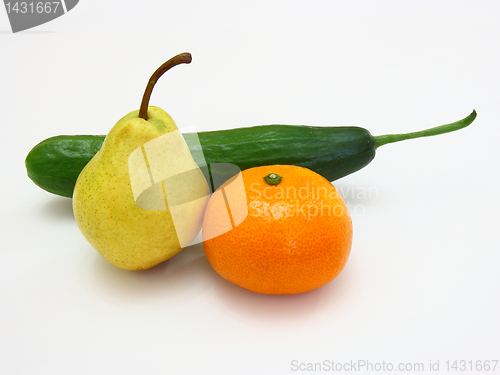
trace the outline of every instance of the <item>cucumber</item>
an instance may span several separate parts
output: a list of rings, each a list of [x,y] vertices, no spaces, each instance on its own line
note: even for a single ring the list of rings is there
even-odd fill
[[[72,197],[73,190],[78,176],[83,168],[98,151],[101,147],[105,136],[87,135],[63,135],[51,137],[39,143],[30,151],[25,160],[25,164],[29,178],[39,187],[51,193],[67,197]]]
[[[184,137],[198,165],[204,164],[202,160],[196,160],[201,145],[205,161],[209,165],[213,163],[229,163],[237,165],[241,170],[264,165],[283,164],[296,165],[308,168],[333,181],[356,171],[369,164],[374,157],[377,148],[385,144],[413,138],[437,135],[464,128],[473,122],[477,115],[475,110],[468,117],[456,122],[413,133],[373,136],[365,128],[349,126],[339,127],[322,127],[291,125],[266,125],[226,130],[202,132],[195,134],[185,132]],[[82,135],[62,135],[49,138],[36,145],[27,155],[25,163],[29,178],[37,185],[48,192],[67,197],[72,197],[74,186],[79,173],[101,147],[105,136]]]

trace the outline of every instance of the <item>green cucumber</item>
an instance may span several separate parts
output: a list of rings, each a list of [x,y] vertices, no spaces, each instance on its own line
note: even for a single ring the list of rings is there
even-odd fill
[[[186,133],[184,137],[198,164],[204,164],[202,160],[196,160],[201,145],[206,164],[219,163],[229,163],[237,165],[241,170],[263,165],[284,164],[296,165],[308,168],[333,181],[356,171],[369,164],[374,157],[376,149],[382,145],[408,139],[443,134],[466,127],[473,122],[477,114],[474,110],[468,117],[456,122],[413,133],[373,136],[365,128],[349,126],[341,127],[322,127],[287,125],[266,125],[226,130],[201,132],[196,134]],[[72,197],[75,182],[82,169],[100,148],[106,136],[78,135],[64,135],[49,138],[36,145],[27,156],[25,163],[29,178],[37,185],[48,192],[67,197]]]
[[[78,176],[83,168],[98,151],[101,147],[105,136],[87,135],[62,135],[49,138],[39,143],[30,151],[25,160],[25,164],[29,178],[39,187],[51,193],[67,197],[72,197],[73,190]]]

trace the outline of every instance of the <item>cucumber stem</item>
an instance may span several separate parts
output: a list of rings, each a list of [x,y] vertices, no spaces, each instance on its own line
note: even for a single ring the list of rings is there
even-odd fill
[[[375,149],[383,145],[390,143],[398,142],[403,140],[437,135],[446,133],[458,130],[468,126],[473,122],[477,115],[476,111],[474,109],[471,114],[463,119],[453,123],[443,125],[420,131],[403,134],[392,134],[377,136],[373,136]]]
[[[155,71],[150,78],[147,85],[142,99],[140,108],[139,113],[139,117],[147,121],[147,112],[150,98],[154,87],[158,79],[167,71],[173,67],[180,64],[184,63],[188,64],[192,61],[192,57],[190,53],[181,53],[168,60]]]

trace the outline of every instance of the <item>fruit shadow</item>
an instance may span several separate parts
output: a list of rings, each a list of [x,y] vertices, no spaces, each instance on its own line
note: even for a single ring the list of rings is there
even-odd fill
[[[74,217],[72,203],[72,199],[68,198],[60,197],[56,197],[49,199],[40,206],[39,215],[45,220],[55,221],[59,222],[64,221],[74,221]]]
[[[134,305],[151,303],[156,305],[160,302],[167,305],[188,302],[206,290],[206,285],[203,281],[207,263],[201,243],[187,248],[172,258],[150,269],[141,271],[131,271],[122,269],[113,265],[96,253],[87,269],[89,282],[93,291],[104,300],[119,304],[128,308]]]
[[[224,279],[211,268],[211,273],[207,275],[206,281],[213,285],[215,292],[210,296],[217,301],[212,302],[221,305],[224,311],[234,319],[240,320],[252,325],[277,326],[289,327],[313,319],[316,313],[323,313],[331,304],[335,305],[344,294],[347,277],[338,277],[323,287],[309,292],[285,295],[262,294],[250,291],[229,282]]]
[[[269,295],[252,292],[226,281],[214,271],[204,254],[202,244],[197,244],[187,248],[172,258],[150,269],[142,271],[127,271],[114,266],[96,253],[90,259],[84,267],[92,291],[105,302],[129,309],[162,305],[166,307],[187,303],[203,295],[207,297],[208,303],[218,310],[236,320],[253,325],[278,326],[291,326],[314,318],[315,311],[329,309],[328,305],[334,304],[344,295],[346,278],[339,277],[323,287],[310,292],[290,295]],[[96,252],[89,247],[88,251]]]

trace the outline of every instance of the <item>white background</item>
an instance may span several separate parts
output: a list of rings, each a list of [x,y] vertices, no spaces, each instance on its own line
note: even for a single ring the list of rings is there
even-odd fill
[[[82,1],[71,11],[55,21],[12,35],[5,10],[0,8],[0,99],[2,142],[0,150],[2,209],[0,267],[0,374],[295,374],[293,363],[368,361],[375,363],[425,363],[440,361],[440,372],[446,373],[446,360],[500,360],[499,320],[500,250],[498,245],[500,108],[499,96],[500,60],[500,2],[496,1],[176,1]],[[180,127],[196,126],[199,130],[222,129],[273,123],[317,125],[358,125],[369,129],[374,135],[413,131],[459,120],[476,108],[479,117],[470,127],[450,134],[380,147],[373,162],[361,171],[334,182],[352,209],[354,240],[350,260],[341,275],[321,289],[301,295],[281,296],[259,295],[230,284],[214,273],[199,244],[152,269],[141,272],[124,271],[106,262],[81,236],[73,217],[70,199],[54,196],[36,187],[27,177],[23,161],[32,146],[50,136],[65,134],[106,134],[123,115],[138,108],[147,79],[156,68],[173,55],[186,51],[193,53],[193,63],[174,68],[157,84],[150,103],[168,111]]]

